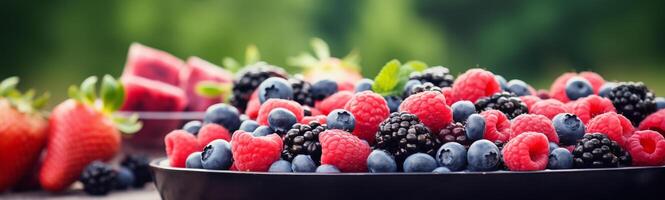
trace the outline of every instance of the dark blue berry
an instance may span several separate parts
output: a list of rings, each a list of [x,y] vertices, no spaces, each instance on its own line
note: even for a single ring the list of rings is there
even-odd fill
[[[485,120],[483,116],[479,114],[472,114],[467,118],[466,122],[465,127],[467,139],[472,142],[484,138],[485,126]]]
[[[329,113],[326,119],[328,129],[338,129],[343,130],[348,132],[352,132],[354,130],[356,121],[355,120],[355,116],[354,118],[353,114],[346,110],[342,109],[336,109]]]
[[[557,148],[550,152],[547,169],[568,169],[572,168],[573,164],[573,156],[567,149],[563,148]]]
[[[554,149],[559,148],[558,144],[557,144],[553,142],[549,142],[549,152],[552,152]]]
[[[315,172],[318,173],[340,173],[340,170],[336,167],[332,165],[322,165],[318,167],[317,167]]]
[[[507,91],[512,93],[516,95],[517,96],[523,96],[532,95],[529,89],[529,85],[523,81],[515,79],[510,81],[507,84]]]
[[[239,130],[242,130],[248,132],[252,132],[258,128],[260,126],[256,121],[252,120],[246,120],[242,122],[239,128]]]
[[[187,157],[186,162],[186,168],[202,169],[203,168],[202,163],[202,152],[193,152]]]
[[[314,100],[322,100],[338,91],[338,86],[336,82],[332,80],[326,79],[315,82],[312,86],[311,95]]]
[[[358,82],[355,87],[355,92],[370,91],[372,90],[372,86],[374,82],[373,80],[365,78]]]
[[[202,165],[204,169],[219,170],[228,170],[232,164],[232,160],[231,145],[225,140],[218,139],[209,143],[204,149],[201,156]]]
[[[567,81],[565,90],[567,97],[571,100],[576,100],[580,98],[586,97],[595,93],[592,86],[589,81],[583,78],[579,77],[574,77]]]
[[[456,142],[450,142],[441,146],[437,152],[436,157],[437,162],[439,166],[445,167],[451,171],[460,171],[465,169],[467,164],[467,153],[466,148],[462,145]]]
[[[508,91],[509,89],[507,83],[507,81],[503,76],[499,75],[495,75],[495,80],[499,83],[502,90],[504,91]]]
[[[268,116],[268,123],[271,129],[280,134],[280,135],[285,134],[296,122],[297,124],[297,119],[295,115],[290,111],[286,109],[282,108],[276,108],[276,109],[271,110]]]
[[[132,171],[125,167],[120,167],[117,171],[117,178],[116,189],[120,190],[124,190],[128,188],[133,185],[135,181],[135,177]]]
[[[235,107],[222,103],[218,103],[220,104],[215,104],[209,107],[206,111],[204,118],[204,123],[215,123],[220,125],[224,127],[231,133],[239,129],[240,124],[239,111]]]
[[[293,172],[292,168],[291,167],[292,164],[288,161],[284,160],[279,160],[271,164],[268,171],[271,172]]]
[[[470,146],[467,152],[468,169],[471,171],[493,171],[497,170],[498,165],[501,158],[500,152],[497,146],[492,142],[488,140],[483,139],[475,142]]]
[[[577,142],[577,140],[583,137],[585,133],[585,126],[578,116],[572,114],[566,113],[562,113],[555,116],[552,121],[553,125],[558,136],[561,144],[566,145],[575,145]]]
[[[405,98],[411,95],[411,90],[412,92],[413,87],[420,85],[422,85],[422,82],[418,80],[408,80],[404,86],[403,93],[404,98]]]
[[[415,154],[408,156],[404,162],[403,167],[404,168],[404,172],[431,172],[438,167],[436,160],[433,157],[428,154],[422,153],[415,153]]]
[[[187,122],[183,127],[183,131],[184,130],[189,133],[196,135],[197,135],[199,131],[202,126],[202,123],[199,121],[195,120]]]
[[[312,159],[310,155],[306,155],[300,154],[295,157],[292,162],[291,167],[292,171],[295,172],[315,172],[317,167],[316,168],[316,164]]]
[[[453,120],[456,122],[465,123],[470,115],[476,113],[476,109],[474,103],[473,103],[469,101],[459,101],[454,103],[451,107],[453,115]]]
[[[380,150],[373,150],[370,154],[367,159],[367,166],[369,170],[369,172],[374,173],[381,173],[396,172],[397,170],[397,166],[395,160],[391,155],[384,151]]]
[[[269,135],[275,133],[273,129],[268,126],[259,126],[259,127],[255,129],[252,133],[253,136],[257,137]]]
[[[286,79],[278,77],[271,77],[262,82],[257,88],[258,92],[259,100],[261,104],[268,100],[273,98],[278,99],[291,99],[293,96],[293,90],[290,83]]]
[[[436,173],[447,173],[451,172],[451,170],[445,167],[438,167],[431,172]]]
[[[608,98],[608,97],[612,90],[617,84],[618,83],[612,82],[607,82],[603,84],[599,90],[599,91],[598,95],[602,97]]]
[[[655,99],[655,103],[658,111],[659,110],[665,108],[665,98],[663,97],[656,97]]]
[[[398,96],[385,96],[384,98],[386,101],[388,106],[391,113],[396,112],[397,112],[402,101],[402,98]]]

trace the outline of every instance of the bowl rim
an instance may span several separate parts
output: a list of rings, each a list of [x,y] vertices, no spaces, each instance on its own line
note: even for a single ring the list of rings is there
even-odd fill
[[[175,111],[177,112],[169,111],[117,111],[114,115],[126,117],[135,114],[139,115],[139,119],[146,120],[202,120],[205,115],[205,112],[199,111]]]

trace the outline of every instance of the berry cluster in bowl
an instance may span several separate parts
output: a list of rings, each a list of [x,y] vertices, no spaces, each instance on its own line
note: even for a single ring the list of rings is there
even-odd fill
[[[319,73],[306,73],[290,76],[279,67],[260,62],[248,65],[235,76],[229,104],[221,103],[210,106],[202,120],[189,122],[181,129],[172,131],[165,137],[166,151],[170,165],[174,167],[216,170],[293,173],[359,173],[425,172],[442,173],[465,171],[524,171],[665,165],[665,109],[665,99],[657,97],[641,82],[609,82],[594,72],[565,73],[555,80],[549,90],[536,90],[522,80],[506,81],[503,77],[481,68],[473,68],[455,77],[446,67],[430,66],[418,61],[404,63],[394,60],[388,62],[374,79],[363,78],[338,59],[325,56],[312,65],[341,76],[323,76]]]

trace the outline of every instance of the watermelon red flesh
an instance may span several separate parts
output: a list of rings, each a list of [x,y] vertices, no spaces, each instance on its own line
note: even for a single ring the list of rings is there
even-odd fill
[[[151,80],[145,78],[134,76],[123,76],[121,80],[125,88],[126,98],[121,110],[128,111],[184,111],[187,101],[185,94],[180,88],[160,82]]]
[[[213,64],[198,57],[189,57],[186,66],[181,73],[181,87],[185,92],[188,99],[188,103],[187,110],[192,111],[205,111],[210,106],[216,103],[219,103],[223,97],[213,98],[209,98],[201,96],[196,93],[196,84],[202,81],[210,81],[220,83],[230,83],[233,78],[232,74],[218,66]]]
[[[128,56],[124,71],[122,76],[128,76],[130,75],[137,76],[166,83],[175,86],[179,86],[180,82],[180,73],[183,68],[185,68],[184,62],[178,58],[166,52],[159,50],[137,43],[133,43],[129,49]]]

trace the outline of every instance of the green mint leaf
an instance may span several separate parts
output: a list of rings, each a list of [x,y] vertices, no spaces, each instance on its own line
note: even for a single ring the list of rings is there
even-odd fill
[[[316,56],[321,60],[322,60],[326,59],[330,57],[329,47],[325,41],[319,38],[313,38],[310,43],[310,44],[312,47]]]
[[[245,65],[251,65],[256,63],[260,61],[260,54],[257,47],[255,45],[251,45],[247,47],[245,53]]]
[[[227,69],[232,72],[236,72],[240,70],[243,67],[234,59],[229,57],[225,57],[222,62],[223,62],[223,66]]]
[[[409,61],[402,65],[400,69],[400,73],[398,77],[398,84],[394,87],[395,93],[399,94],[404,88],[404,86],[409,79],[411,73],[416,72],[420,72],[424,70],[428,67],[426,63],[419,61]]]
[[[423,71],[428,68],[428,65],[421,61],[414,60],[410,61],[406,62],[403,67],[408,68],[411,70],[419,72]],[[410,72],[409,74],[406,75],[410,75]]]
[[[1,82],[0,83],[0,96],[4,96],[10,92],[11,91],[15,89],[19,81],[19,78],[15,76],[14,76],[6,79]]]
[[[399,82],[398,78],[400,71],[401,64],[398,60],[394,59],[383,66],[383,67],[377,75],[374,80],[374,84],[372,86],[372,90],[377,93],[384,95],[392,92]]]
[[[82,101],[90,105],[94,104],[94,102],[97,98],[95,86],[98,80],[97,76],[92,76],[87,78],[81,83],[80,90]]]
[[[124,92],[124,88],[120,82],[116,80],[110,75],[105,75],[102,80],[101,90],[100,93],[103,105],[103,112],[110,113],[120,109],[120,108],[124,102],[125,95]]]

